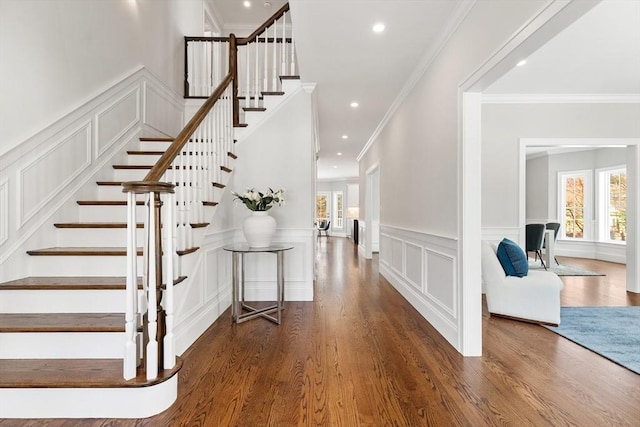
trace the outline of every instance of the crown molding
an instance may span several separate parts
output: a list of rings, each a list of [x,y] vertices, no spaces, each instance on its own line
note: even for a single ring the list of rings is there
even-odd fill
[[[551,103],[636,103],[640,103],[640,94],[482,94],[482,104],[528,104]]]

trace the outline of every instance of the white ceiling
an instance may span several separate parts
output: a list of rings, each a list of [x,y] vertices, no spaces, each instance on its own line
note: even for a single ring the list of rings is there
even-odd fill
[[[318,163],[318,179],[333,179],[358,176],[357,156],[368,141],[425,53],[432,49],[464,0],[290,0],[302,82],[317,83],[320,148]],[[485,91],[492,94],[640,94],[640,0],[605,0],[528,58],[526,66],[514,68]],[[244,9],[240,0],[214,0],[225,27],[261,23],[285,2],[272,0],[272,8],[266,11],[262,6],[263,1],[255,1],[251,13]],[[386,29],[382,34],[373,34],[372,27],[375,22],[384,22]],[[356,110],[348,106],[353,100],[360,104]],[[344,134],[350,136],[346,141],[340,137]]]

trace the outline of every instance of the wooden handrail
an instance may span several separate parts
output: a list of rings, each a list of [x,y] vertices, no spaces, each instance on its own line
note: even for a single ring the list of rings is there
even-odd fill
[[[156,163],[144,179],[144,182],[158,182],[181,151],[184,146],[195,131],[233,80],[234,71],[230,71],[208,99],[199,109],[188,123],[176,137],[171,145]],[[230,68],[235,68],[234,64],[230,64]]]
[[[255,41],[256,37],[264,31],[269,27],[276,21],[282,17],[289,9],[289,3],[287,2],[266,21],[252,33],[248,37],[242,38],[237,38],[237,45],[245,45]]]

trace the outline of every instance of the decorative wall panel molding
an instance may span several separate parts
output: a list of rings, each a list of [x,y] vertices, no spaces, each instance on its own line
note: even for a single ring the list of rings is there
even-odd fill
[[[9,226],[9,183],[8,179],[3,179],[5,180],[0,181],[0,245],[4,244],[8,240]]]
[[[92,139],[91,122],[84,122],[70,134],[59,139],[49,150],[32,160],[25,166],[18,170],[18,209],[19,229],[43,207],[65,188],[71,181],[91,165],[91,145]]]
[[[457,277],[457,239],[387,226],[380,226],[380,273],[455,347],[459,341],[458,331],[459,315],[459,301]]]
[[[136,84],[133,88],[128,88],[126,92],[109,103],[99,112],[95,116],[95,126],[96,156],[98,157],[119,140],[129,131],[139,124],[140,120],[140,85]]]
[[[143,117],[144,124],[160,133],[168,136],[175,137],[182,127],[182,116],[184,109],[184,103],[178,105],[173,96],[150,82],[144,81],[144,88]]]

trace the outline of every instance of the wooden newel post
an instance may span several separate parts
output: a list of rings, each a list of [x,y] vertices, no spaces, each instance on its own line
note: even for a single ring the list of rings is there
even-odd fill
[[[162,220],[161,213],[162,203],[159,193],[155,192],[153,201],[156,221],[154,225],[155,243],[156,249],[155,253],[156,287],[156,294],[157,306],[156,310],[157,314],[157,325],[156,340],[158,344],[158,368],[163,370],[164,352],[164,348],[163,343],[166,332],[165,311],[162,304],[163,270],[163,264],[162,259],[163,255],[162,238]],[[152,269],[154,266],[150,266]]]
[[[232,77],[233,116],[233,126],[235,127],[240,124],[239,115],[238,82],[237,59],[237,41],[236,37],[233,33],[229,35],[229,70]]]

